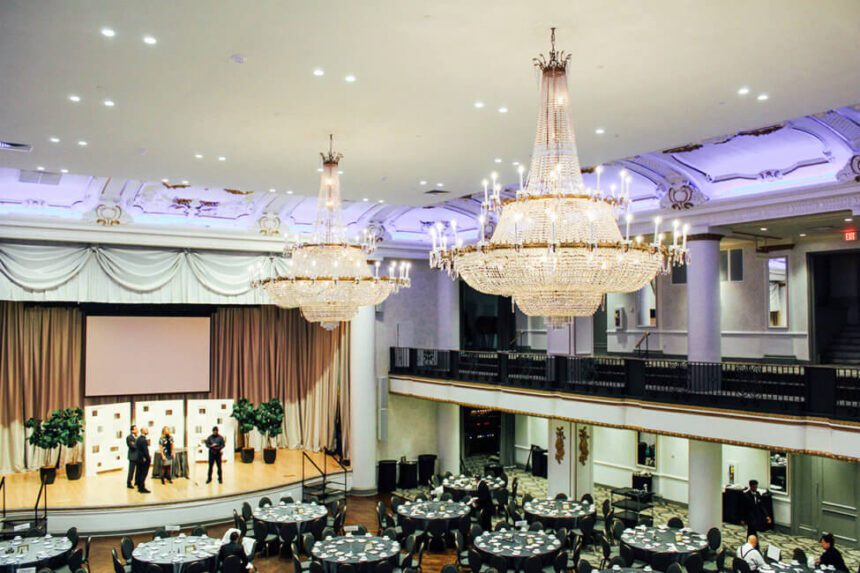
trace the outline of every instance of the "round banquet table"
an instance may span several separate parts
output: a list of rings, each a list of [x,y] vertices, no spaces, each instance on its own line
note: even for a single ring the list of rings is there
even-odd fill
[[[526,519],[530,522],[538,521],[548,529],[557,529],[561,527],[572,529],[579,527],[579,521],[584,517],[595,514],[595,505],[584,503],[573,500],[534,499],[525,503],[523,507]]]
[[[493,556],[501,556],[506,559],[509,569],[520,570],[524,561],[533,556],[540,556],[543,566],[551,565],[555,556],[561,548],[561,544],[554,534],[540,531],[536,532],[524,531],[506,530],[495,532],[486,532],[477,538],[474,543],[476,550],[488,559]]]
[[[300,535],[309,530],[313,522],[326,519],[328,512],[325,506],[314,503],[295,502],[269,506],[253,509],[253,518],[275,527],[284,523],[296,523]]]
[[[459,519],[469,514],[470,510],[469,506],[462,502],[448,501],[425,501],[421,502],[405,502],[397,507],[397,513],[405,519],[416,521],[419,529],[428,530],[430,521],[444,520],[448,529],[455,527]]]
[[[442,484],[445,491],[451,493],[456,500],[468,495],[475,498],[477,491],[479,480],[472,476],[459,475],[444,478]],[[492,476],[484,476],[479,479],[486,482],[491,493],[492,494],[505,488],[505,482],[500,478]]]
[[[394,568],[399,567],[398,558],[400,551],[400,544],[395,540],[391,540],[386,537],[372,536],[368,534],[363,536],[348,536],[330,537],[316,543],[312,551],[313,557],[321,562],[326,573],[336,573],[340,565],[349,564],[359,573],[371,573],[376,565],[384,561],[390,561]]]
[[[139,544],[132,553],[132,573],[143,573],[149,564],[158,564],[165,572],[182,573],[193,563],[200,562],[205,572],[215,572],[217,565],[217,557],[222,544],[222,540],[203,536],[181,536],[158,539]]]
[[[707,536],[687,529],[673,529],[663,525],[656,527],[639,526],[633,529],[625,529],[621,538],[621,543],[631,547],[636,558],[650,563],[652,556],[657,553],[666,553],[673,554],[678,561],[682,562],[691,554],[705,551],[708,547]],[[676,534],[680,534],[680,541],[676,539]]]
[[[33,537],[23,538],[19,536],[11,540],[0,541],[0,573],[11,573],[21,568],[30,567],[38,569],[45,567],[59,567],[64,564],[65,556],[72,548],[72,542],[65,536],[57,537],[47,535],[43,537]]]

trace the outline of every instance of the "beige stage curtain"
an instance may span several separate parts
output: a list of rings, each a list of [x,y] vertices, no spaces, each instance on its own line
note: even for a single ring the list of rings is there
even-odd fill
[[[47,462],[53,464],[56,460],[56,452],[46,453],[27,445],[23,421],[30,417],[46,418],[53,409],[79,406],[82,401],[81,378],[82,334],[80,310],[76,308],[33,306],[24,303],[0,301],[0,472],[20,471],[26,468],[36,468]]]
[[[274,398],[282,399],[285,409],[284,433],[279,445],[290,447],[302,447],[316,451],[335,446],[334,429],[340,395],[348,385],[349,325],[343,325],[331,332],[304,320],[297,309],[283,309],[273,306],[257,307],[228,307],[218,309],[213,316],[212,369],[211,398],[247,398],[256,404]]]

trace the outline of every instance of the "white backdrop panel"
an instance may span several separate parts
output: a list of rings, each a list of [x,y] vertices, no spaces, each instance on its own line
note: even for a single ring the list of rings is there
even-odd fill
[[[126,436],[130,433],[130,426],[131,406],[129,402],[85,407],[85,422],[84,445],[85,475],[92,476],[103,471],[125,468],[127,463],[127,447],[125,441]]]
[[[226,443],[223,455],[223,463],[230,463],[234,460],[236,425],[236,420],[230,416],[233,407],[234,399],[206,399],[204,400],[188,400],[188,420],[187,425],[190,461],[208,461],[208,453],[202,442],[211,434],[212,427],[217,426]]]
[[[142,401],[135,404],[135,423],[139,428],[148,426],[150,434],[150,452],[155,453],[163,425],[170,427],[174,440],[174,448],[181,448],[185,446],[185,427],[184,400],[162,400],[160,401]]]

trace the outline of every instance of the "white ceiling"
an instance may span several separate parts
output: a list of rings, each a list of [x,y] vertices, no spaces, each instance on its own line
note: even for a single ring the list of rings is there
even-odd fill
[[[500,2],[487,0],[418,2],[369,0],[357,2],[262,1],[258,2],[150,1],[143,3],[4,0],[0,6],[0,140],[33,144],[32,153],[0,152],[0,166],[144,180],[190,181],[193,185],[316,194],[318,157],[332,131],[343,154],[344,192],[348,199],[370,198],[414,206],[440,200],[422,193],[440,181],[455,195],[476,191],[479,180],[492,169],[516,178],[510,161],[528,161],[534,129],[537,85],[530,58],[547,49],[549,26],[558,26],[558,47],[573,52],[570,78],[574,118],[583,164],[596,164],[855,103],[860,92],[860,72],[855,53],[860,41],[860,4],[856,0],[678,1],[563,0]],[[158,38],[154,47],[141,42],[146,33]],[[99,32],[107,25],[117,34],[108,39]],[[242,54],[245,64],[231,63],[232,54]],[[737,96],[739,86],[750,86],[750,95]],[[342,80],[350,72],[358,78],[353,84]],[[487,103],[483,110],[472,107],[475,99]],[[325,69],[324,77],[313,76],[315,66]],[[117,102],[112,109],[101,104],[104,98]],[[68,101],[70,93],[81,96],[79,104]],[[760,92],[770,96],[764,103],[755,98]]]

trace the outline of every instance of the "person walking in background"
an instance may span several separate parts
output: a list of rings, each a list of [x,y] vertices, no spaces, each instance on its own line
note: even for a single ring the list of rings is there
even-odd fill
[[[137,488],[140,493],[152,493],[145,486],[145,482],[151,462],[151,457],[149,452],[148,435],[148,428],[144,426],[140,430],[140,434],[136,440],[136,451],[137,459],[136,476]]]
[[[762,500],[762,495],[758,490],[758,481],[753,479],[749,481],[749,487],[744,493],[744,520],[741,522],[747,525],[747,535],[755,535],[760,531],[767,529],[772,522],[772,517],[768,512]]]
[[[127,483],[127,489],[134,489],[136,484],[135,473],[137,465],[137,458],[136,443],[138,432],[136,425],[131,425],[130,429],[130,433],[126,438],[126,442],[128,450],[127,457],[128,462]]]
[[[215,425],[212,429],[212,434],[205,440],[205,444],[208,450],[208,471],[207,484],[212,482],[213,465],[217,465],[218,482],[223,484],[222,467],[222,453],[226,443],[223,437],[219,433],[219,428]]]
[[[159,442],[159,454],[162,460],[161,473],[161,483],[164,484],[166,478],[169,483],[172,483],[173,449],[174,440],[170,433],[170,428],[164,425]]]

